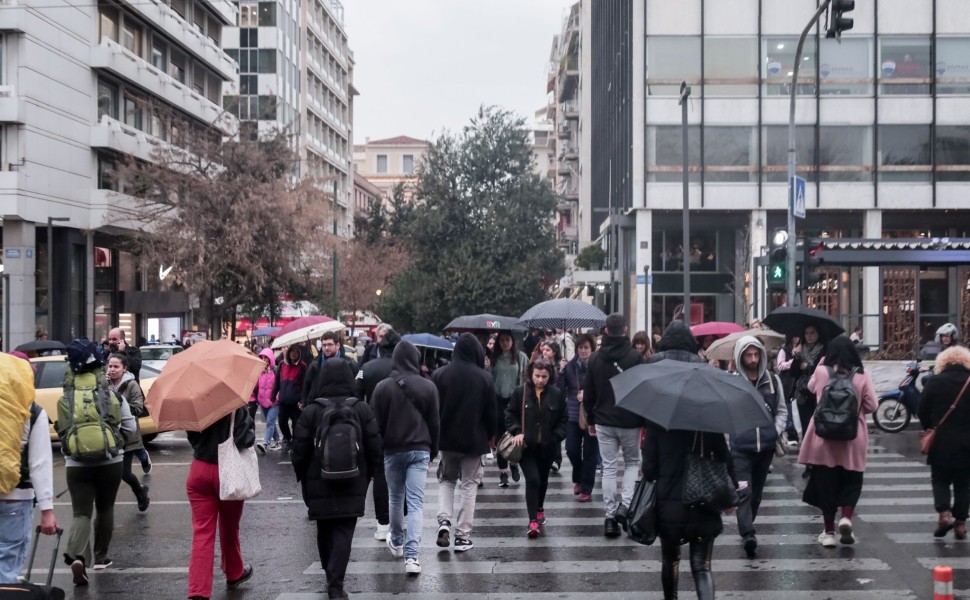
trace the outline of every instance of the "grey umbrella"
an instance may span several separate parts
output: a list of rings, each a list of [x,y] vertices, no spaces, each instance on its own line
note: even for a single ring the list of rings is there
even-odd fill
[[[599,328],[605,325],[606,315],[599,309],[583,301],[567,298],[560,298],[540,303],[527,310],[517,322],[518,325],[534,329],[552,329]]]
[[[639,365],[614,376],[610,381],[613,388],[617,406],[637,414],[666,429],[713,432],[732,434],[750,430],[759,426],[771,424],[773,420],[760,394],[746,378],[731,374],[704,363],[692,363],[670,360],[662,360],[655,363]]]

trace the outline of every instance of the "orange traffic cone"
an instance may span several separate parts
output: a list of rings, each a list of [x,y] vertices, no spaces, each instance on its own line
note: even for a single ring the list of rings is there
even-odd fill
[[[934,600],[954,600],[953,583],[953,571],[951,567],[944,565],[939,565],[934,568]]]

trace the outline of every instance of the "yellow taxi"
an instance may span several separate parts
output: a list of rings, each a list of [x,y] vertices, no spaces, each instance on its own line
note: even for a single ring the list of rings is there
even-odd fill
[[[35,400],[47,413],[51,420],[50,429],[50,437],[52,441],[58,441],[58,435],[53,426],[53,422],[57,417],[57,403],[63,393],[63,384],[68,364],[66,356],[44,356],[31,358],[30,362],[34,370],[34,384],[36,392]],[[138,420],[142,437],[145,442],[151,441],[159,433],[152,418],[146,415]],[[140,372],[140,384],[146,396],[151,386],[161,372],[144,364]]]

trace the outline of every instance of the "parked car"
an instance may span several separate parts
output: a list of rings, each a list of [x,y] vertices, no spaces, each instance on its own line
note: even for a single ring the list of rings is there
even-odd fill
[[[165,362],[175,354],[185,350],[182,346],[171,344],[157,344],[151,345],[139,346],[142,358],[142,366],[147,365],[159,371],[165,366]]]
[[[63,393],[63,384],[68,364],[66,356],[46,356],[29,359],[34,370],[34,382],[36,393],[35,401],[45,410],[52,421],[50,425],[50,437],[52,441],[58,441],[58,435],[53,426],[53,422],[57,417],[57,403]],[[140,374],[140,383],[146,397],[151,386],[160,373],[158,369],[143,364]],[[151,416],[144,416],[139,419],[140,430],[144,441],[148,442],[155,438],[159,432]]]

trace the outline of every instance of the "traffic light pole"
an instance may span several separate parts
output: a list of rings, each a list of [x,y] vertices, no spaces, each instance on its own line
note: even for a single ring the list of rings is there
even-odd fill
[[[803,30],[797,44],[794,61],[790,97],[789,132],[788,167],[788,196],[787,229],[788,233],[786,267],[786,290],[787,302],[789,306],[795,305],[796,279],[795,253],[796,249],[796,233],[794,211],[794,187],[796,172],[796,157],[795,114],[798,76],[800,67],[805,39],[822,15],[829,7],[831,0],[823,0],[810,21]]]

